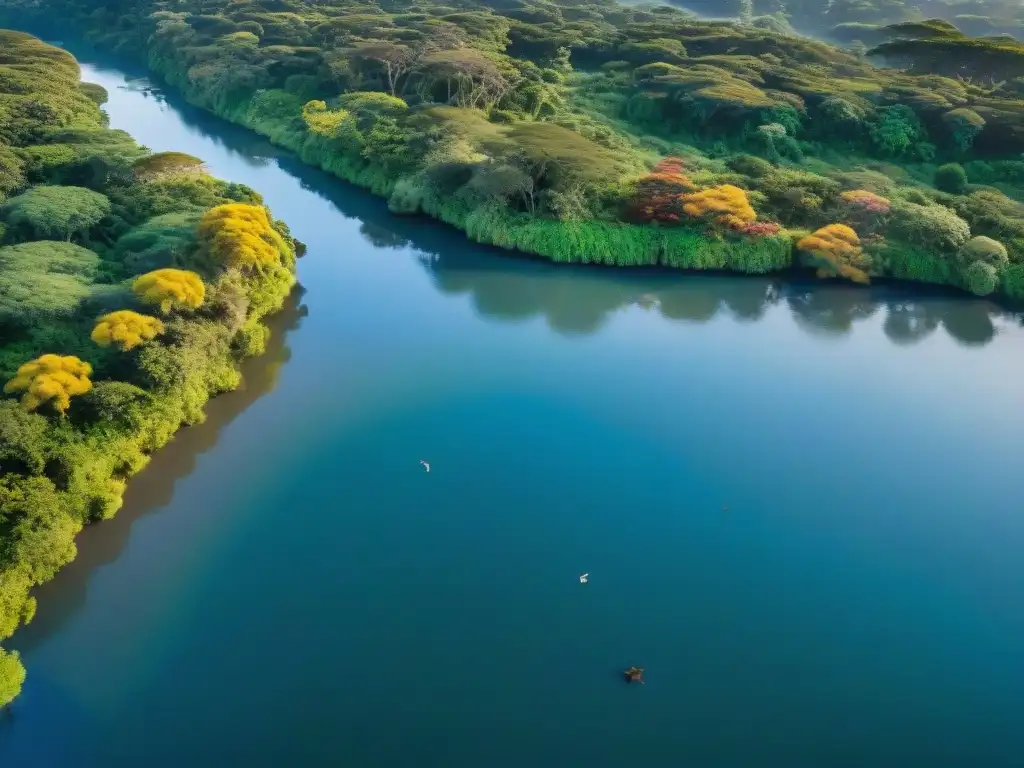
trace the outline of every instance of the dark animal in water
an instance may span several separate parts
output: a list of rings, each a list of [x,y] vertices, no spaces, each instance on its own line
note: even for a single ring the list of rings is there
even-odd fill
[[[632,666],[623,672],[627,683],[639,682],[643,685],[644,681],[642,678],[644,669]]]

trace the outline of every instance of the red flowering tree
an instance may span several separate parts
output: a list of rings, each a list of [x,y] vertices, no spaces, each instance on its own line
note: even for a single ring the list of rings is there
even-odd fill
[[[695,187],[685,174],[683,160],[677,157],[667,157],[658,163],[650,173],[639,178],[634,184],[634,192],[629,208],[629,219],[644,223],[657,221],[663,223],[678,223],[683,213],[680,197],[684,194],[694,191]]]

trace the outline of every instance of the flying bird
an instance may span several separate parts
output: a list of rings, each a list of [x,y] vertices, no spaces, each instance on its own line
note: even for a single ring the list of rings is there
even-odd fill
[[[430,466],[429,463],[423,460],[420,460],[420,464],[425,468],[426,472],[430,473],[429,472],[430,470]]]
[[[580,583],[584,583],[584,584],[588,582],[589,573],[583,573],[579,578]]]

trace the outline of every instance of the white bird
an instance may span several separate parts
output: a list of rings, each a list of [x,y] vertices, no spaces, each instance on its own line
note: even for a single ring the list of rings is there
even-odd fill
[[[420,460],[420,464],[425,468],[426,472],[430,473],[429,472],[430,470],[430,466],[429,463],[423,460]]]
[[[589,573],[583,573],[579,578],[580,583],[584,583],[584,584],[588,582]]]

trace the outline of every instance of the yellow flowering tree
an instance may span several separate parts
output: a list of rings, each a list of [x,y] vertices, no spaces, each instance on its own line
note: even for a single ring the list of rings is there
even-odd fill
[[[93,387],[89,377],[92,372],[91,365],[74,356],[62,356],[54,354],[45,354],[21,366],[13,378],[5,385],[4,392],[8,394],[22,393],[22,402],[26,409],[33,411],[49,401],[58,412],[63,413],[69,408],[71,397],[84,394]]]
[[[169,268],[164,268],[147,273],[139,277],[133,282],[132,291],[145,302],[160,307],[161,312],[167,314],[172,308],[195,309],[202,305],[205,295],[205,287],[200,277],[194,272]]]
[[[713,218],[716,223],[735,229],[741,228],[745,224],[756,221],[756,213],[750,203],[744,190],[733,185],[726,184],[709,188],[693,193],[681,195],[679,199],[683,204],[683,211],[692,218],[699,219]]]
[[[855,282],[867,284],[869,280],[867,272],[871,265],[871,259],[861,251],[859,236],[848,226],[836,223],[822,227],[798,241],[797,248],[807,254],[812,265],[816,267],[819,277],[841,276]]]
[[[91,339],[101,347],[109,347],[112,343],[125,352],[152,339],[164,332],[164,325],[158,318],[128,310],[122,310],[109,313],[101,317],[92,331]]]
[[[225,266],[237,268],[250,268],[277,266],[291,253],[291,247],[273,227],[266,209],[262,206],[239,203],[230,203],[211,208],[202,217],[198,226],[198,237],[201,245]]]
[[[302,109],[302,119],[310,132],[329,138],[336,138],[344,122],[349,119],[350,113],[344,109],[336,110],[330,110],[325,102],[321,100],[315,100],[306,103]]]

